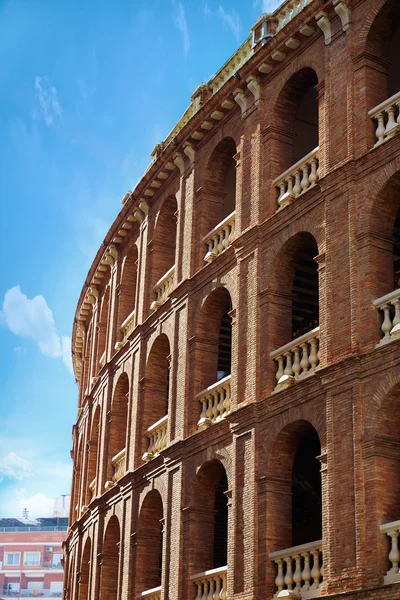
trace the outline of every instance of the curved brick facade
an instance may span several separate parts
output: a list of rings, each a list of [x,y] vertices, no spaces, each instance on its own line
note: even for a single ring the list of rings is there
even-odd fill
[[[74,473],[69,534],[65,544],[66,596],[69,600],[123,600],[140,596],[155,599],[271,599],[278,589],[296,587],[303,598],[347,593],[364,598],[400,598],[396,544],[400,515],[400,359],[396,325],[400,320],[400,293],[396,292],[397,262],[400,197],[400,114],[400,65],[392,60],[400,55],[400,6],[397,0],[289,0],[272,16],[261,17],[250,37],[212,81],[197,88],[187,112],[167,140],[155,148],[151,165],[134,191],[125,196],[122,209],[95,258],[79,300],[73,332],[74,366],[80,388],[78,418],[73,430]]]

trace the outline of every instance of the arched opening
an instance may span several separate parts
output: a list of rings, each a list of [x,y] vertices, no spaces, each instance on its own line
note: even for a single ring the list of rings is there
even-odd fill
[[[97,488],[97,464],[99,440],[100,414],[100,406],[97,406],[94,415],[91,430],[88,462],[87,481],[86,506],[88,505],[95,496],[96,498]]]
[[[175,196],[169,196],[163,203],[157,215],[153,235],[152,252],[151,285],[152,309],[158,308],[168,297],[171,290],[174,279],[173,268],[175,264],[177,229],[177,202]]]
[[[194,389],[195,395],[198,401],[195,408],[197,412],[197,424],[200,428],[208,426],[218,421],[230,411],[230,381],[232,357],[232,319],[230,315],[232,308],[232,302],[228,289],[220,287],[213,291],[207,298],[202,306],[195,330],[195,352]],[[213,391],[208,390],[213,385]]]
[[[72,511],[72,522],[79,518],[81,506],[80,505],[80,494],[82,481],[83,471],[82,467],[83,457],[83,444],[82,438],[74,449],[74,460],[75,464],[73,474],[73,488],[72,505],[71,503]]]
[[[90,384],[91,359],[92,341],[93,336],[92,321],[90,324],[86,332],[85,341],[84,361],[83,376],[83,392],[84,394],[88,393]]]
[[[115,481],[121,478],[126,472],[126,458],[125,454],[127,435],[128,407],[129,397],[129,380],[126,373],[122,373],[117,382],[114,392],[111,409],[111,419],[109,433],[108,458],[108,469],[109,479]]]
[[[89,582],[90,576],[91,554],[91,542],[90,538],[87,538],[82,555],[80,572],[79,587],[79,593],[78,600],[88,600],[89,596]]]
[[[301,232],[290,238],[278,252],[273,274],[272,286],[277,299],[271,309],[271,319],[278,325],[272,329],[273,349],[271,357],[277,362],[276,378],[278,382],[283,375],[297,378],[313,372],[319,364],[319,294],[318,265],[315,259],[319,253],[315,238],[307,232]]]
[[[123,341],[127,339],[135,326],[134,316],[136,293],[137,271],[138,252],[135,243],[129,249],[123,261],[121,276],[118,295],[118,304],[117,335],[118,341]]]
[[[110,287],[111,286],[107,285],[104,292],[101,302],[100,314],[99,319],[98,338],[97,359],[98,367],[101,368],[105,364],[106,360],[106,346],[107,342],[108,322],[109,313],[110,295]]]
[[[163,537],[163,508],[161,496],[157,490],[152,490],[146,496],[141,507],[138,524],[137,534],[136,557],[135,590],[135,596],[148,590],[162,586]]]
[[[193,518],[190,522],[189,549],[189,563],[191,571],[191,575],[211,569],[227,566],[228,554],[228,500],[227,496],[228,486],[227,474],[221,462],[217,460],[213,460],[204,464],[197,474],[192,487],[190,505]],[[196,515],[202,516],[196,519]],[[199,539],[203,543],[198,543]]]
[[[269,527],[270,558],[278,567],[278,572],[288,577],[282,584],[290,589],[291,584],[290,580],[299,565],[303,576],[305,561],[314,569],[314,587],[318,589],[322,578],[321,568],[322,542],[322,491],[319,459],[321,448],[319,437],[314,427],[307,421],[300,420],[287,425],[279,434],[272,447],[268,463],[267,476],[269,480],[274,482],[267,491],[267,520]],[[299,556],[300,565],[296,562],[296,553],[290,549],[303,544],[310,544]],[[270,574],[273,583],[276,575],[276,566]],[[305,584],[307,590],[307,580],[298,581],[300,588]]]
[[[229,246],[233,239],[235,226],[234,213],[236,206],[236,165],[235,156],[237,152],[236,145],[232,138],[225,138],[214,148],[205,171],[201,188],[202,192],[201,211],[198,230],[200,231],[201,259],[210,262],[219,254]],[[215,228],[219,231],[218,236],[212,235]],[[217,228],[221,223],[221,229]]]
[[[316,72],[310,68],[304,68],[293,75],[285,85],[279,96],[276,107],[277,124],[286,134],[284,139],[279,143],[279,174],[284,172],[307,155],[319,145],[318,115],[318,94],[315,88],[318,82]]]
[[[100,589],[99,596],[100,600],[107,600],[118,598],[119,574],[120,533],[120,528],[118,520],[116,516],[112,516],[109,521],[105,532],[101,558]]]
[[[147,361],[145,376],[144,403],[142,414],[142,450],[144,460],[149,460],[158,454],[167,445],[168,414],[169,406],[170,384],[170,346],[168,338],[164,333],[157,337],[152,346]]]

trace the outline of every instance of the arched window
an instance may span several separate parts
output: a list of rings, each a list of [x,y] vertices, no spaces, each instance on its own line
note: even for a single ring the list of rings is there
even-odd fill
[[[164,333],[157,337],[152,346],[149,354],[146,367],[144,397],[144,404],[142,414],[142,444],[143,460],[149,460],[154,458],[167,444],[170,378],[169,374],[170,360],[170,347],[168,338]]]
[[[111,419],[109,431],[108,456],[108,479],[114,481],[119,479],[126,473],[126,457],[125,453],[127,437],[128,406],[129,396],[129,380],[126,373],[122,373],[116,385],[113,397],[111,409]]]
[[[91,566],[91,542],[90,538],[87,538],[84,548],[81,561],[80,575],[79,582],[79,591],[78,600],[88,600],[89,596],[88,591],[89,593],[90,564]]]
[[[100,589],[99,600],[107,600],[118,598],[119,574],[120,533],[120,528],[118,520],[116,516],[112,516],[109,521],[105,532],[101,558]]]
[[[275,263],[273,281],[272,285],[276,294],[282,300],[274,302],[271,308],[271,319],[280,325],[272,329],[273,351],[270,356],[275,360],[277,365],[276,378],[281,385],[283,376],[291,378],[291,382],[312,373],[319,364],[319,296],[318,265],[315,259],[318,255],[318,247],[316,241],[312,235],[302,231],[289,239],[280,250]]]
[[[83,471],[82,467],[83,459],[83,442],[81,438],[74,449],[75,461],[75,465],[73,477],[73,489],[71,510],[72,516],[72,522],[79,518],[80,514],[81,506],[81,500],[80,496],[82,483]]]
[[[88,505],[97,493],[97,466],[98,452],[99,438],[100,416],[100,406],[97,406],[93,419],[91,430],[88,464],[87,480],[86,505]]]
[[[174,270],[176,254],[177,220],[177,204],[175,196],[169,196],[163,203],[157,215],[153,235],[153,239],[151,257],[151,295],[152,299],[151,308],[154,310],[166,301],[173,288],[174,276]]]
[[[235,141],[231,138],[224,138],[213,150],[203,177],[201,193],[200,211],[197,230],[201,233],[198,242],[200,249],[200,265],[204,264],[203,260],[211,262],[228,247],[233,240],[235,227],[236,189],[236,167],[235,156],[237,152]]]
[[[232,320],[229,313],[232,309],[232,303],[230,295],[226,288],[221,287],[213,291],[207,298],[202,307],[196,325],[195,344],[195,359],[196,367],[194,375],[195,380],[195,393],[197,400],[197,416],[197,424],[200,428],[208,426],[218,421],[230,411],[230,382],[232,355]]]
[[[190,586],[203,594],[210,594],[219,593],[223,588],[226,594],[226,585],[228,554],[228,500],[227,496],[228,486],[227,474],[221,462],[217,460],[213,460],[204,464],[198,472],[192,487],[190,501],[190,510],[191,518],[189,524],[188,548],[189,558],[188,562],[192,582]],[[214,577],[196,576],[211,569],[218,569]]]
[[[84,394],[88,393],[90,384],[91,363],[91,359],[92,343],[93,335],[92,322],[90,322],[89,326],[86,331],[85,340],[84,360],[83,371],[83,392]]]
[[[138,253],[136,245],[132,245],[123,260],[120,284],[118,294],[118,307],[117,330],[117,338],[118,342],[123,342],[127,340],[135,325],[135,305],[136,297],[137,269]]]
[[[97,360],[98,368],[101,368],[105,364],[106,360],[106,349],[107,343],[108,323],[109,314],[110,294],[110,287],[111,286],[107,285],[103,296],[101,300],[100,310],[99,321],[97,352]]]
[[[268,463],[267,476],[273,483],[267,493],[269,533],[270,557],[272,561],[269,571],[271,577],[280,591],[284,588],[292,589],[296,583],[296,589],[309,589],[312,583],[314,589],[319,589],[322,578],[322,490],[319,458],[321,451],[319,436],[311,424],[305,421],[297,421],[285,427],[279,434],[275,442]],[[296,552],[297,546],[303,546],[302,552]],[[308,574],[307,565],[311,571],[309,576]]]
[[[163,541],[163,508],[161,496],[157,490],[152,490],[146,496],[141,507],[138,524],[136,552],[135,593],[137,595],[148,590],[161,587],[162,581]]]

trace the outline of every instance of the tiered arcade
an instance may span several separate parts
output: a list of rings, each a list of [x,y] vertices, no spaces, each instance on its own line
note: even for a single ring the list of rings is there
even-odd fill
[[[80,392],[77,422],[73,429],[74,473],[69,534],[64,548],[67,600],[233,600],[268,599],[285,593],[305,599],[347,593],[358,598],[400,599],[400,288],[400,2],[394,0],[288,0],[272,15],[262,15],[239,50],[208,83],[198,86],[189,107],[166,140],[155,147],[150,166],[134,190],[124,196],[122,209],[95,257],[79,299],[73,331],[73,361]]]

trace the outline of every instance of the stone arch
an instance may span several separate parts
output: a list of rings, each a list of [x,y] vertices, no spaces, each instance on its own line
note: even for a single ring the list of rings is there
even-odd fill
[[[75,462],[74,477],[74,481],[72,503],[72,522],[79,518],[80,514],[81,505],[80,504],[81,500],[80,499],[81,488],[83,476],[83,435],[81,435],[74,449]],[[77,455],[75,453],[77,449]]]
[[[293,73],[285,81],[276,97],[273,107],[273,120],[283,133],[281,143],[277,145],[278,155],[277,159],[278,173],[282,173],[307,155],[319,145],[319,115],[318,94],[315,88],[319,82],[316,71],[312,67],[304,66]]]
[[[152,446],[152,437],[148,431],[150,427],[168,415],[170,396],[170,357],[171,349],[168,337],[164,332],[156,337],[151,346],[146,363],[143,403],[141,414],[141,449],[144,460],[150,460],[167,444],[165,428],[165,439],[160,441],[160,446],[155,450]]]
[[[89,596],[89,588],[91,565],[91,538],[87,536],[84,546],[83,553],[82,553],[80,570],[79,589],[78,600],[88,600]]]
[[[100,405],[97,405],[96,409],[95,409],[90,431],[90,441],[87,474],[87,481],[86,500],[85,504],[88,505],[97,494],[97,465],[99,450],[99,435],[101,411]]]
[[[135,596],[147,590],[162,586],[163,541],[163,529],[164,513],[163,502],[160,494],[157,489],[153,489],[145,495],[140,508],[136,538],[136,557],[135,580]]]
[[[109,307],[110,309],[110,283],[105,288],[104,294],[102,295],[100,307],[99,320],[98,332],[97,353],[97,365],[100,369],[106,361],[106,353],[108,333]]]
[[[117,337],[118,341],[122,341],[127,337],[128,331],[132,331],[132,326],[127,327],[126,321],[132,314],[135,309],[137,280],[138,249],[136,244],[131,244],[124,257],[122,263],[120,281],[118,292],[118,304],[117,327]]]
[[[119,521],[117,516],[113,515],[109,520],[106,527],[103,540],[103,544],[101,554],[100,587],[99,599],[102,600],[116,599],[118,597],[119,583],[119,561],[120,553],[121,531]]]
[[[108,480],[115,481],[125,474],[126,466],[126,455],[121,456],[121,452],[125,451],[127,442],[128,420],[129,388],[129,379],[127,373],[123,372],[119,377],[115,386],[113,396],[111,407],[111,420],[109,428],[108,443],[108,459],[107,463]]]
[[[91,356],[93,336],[93,323],[90,319],[89,325],[86,332],[85,339],[84,362],[83,376],[82,387],[83,394],[86,394],[88,392],[90,384],[91,360]]]

